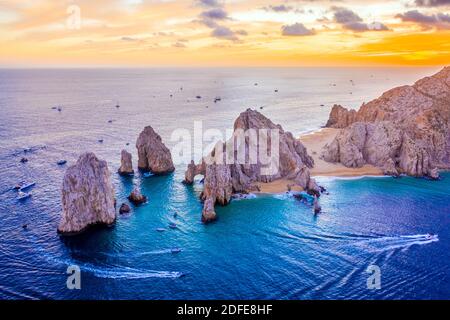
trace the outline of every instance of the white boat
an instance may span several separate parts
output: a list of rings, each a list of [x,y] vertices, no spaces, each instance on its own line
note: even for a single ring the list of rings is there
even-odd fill
[[[27,193],[20,191],[19,192],[17,198],[17,200],[23,200],[27,198],[31,197],[31,193]]]
[[[20,187],[19,191],[22,191],[34,186],[36,183],[34,182],[30,182],[32,183],[25,184]]]
[[[145,172],[144,174],[143,172],[143,177],[147,178],[153,176],[154,174],[150,172]]]

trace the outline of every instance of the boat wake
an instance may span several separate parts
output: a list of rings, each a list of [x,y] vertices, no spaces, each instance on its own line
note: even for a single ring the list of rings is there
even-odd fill
[[[392,237],[385,237],[373,238],[356,242],[355,245],[362,247],[372,252],[379,252],[395,250],[406,250],[415,245],[424,245],[439,241],[438,235],[424,234],[419,234],[417,235],[408,235]]]

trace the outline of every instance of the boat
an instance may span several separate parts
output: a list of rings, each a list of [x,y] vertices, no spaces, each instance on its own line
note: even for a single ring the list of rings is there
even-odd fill
[[[182,251],[180,248],[172,248],[171,251],[172,254],[178,253]]]
[[[143,177],[147,178],[153,176],[154,174],[150,172],[145,172],[144,174],[143,172]]]
[[[21,186],[19,189],[19,191],[23,191],[23,190],[33,187],[36,183],[34,182],[32,182]]]
[[[61,160],[57,161],[58,166],[59,165],[63,165],[67,163],[67,161],[65,160]]]
[[[157,228],[156,231],[161,232],[163,232],[167,230],[164,228]]]
[[[174,223],[169,223],[169,227],[172,229],[178,228],[176,227],[178,226]]]
[[[17,200],[23,200],[28,198],[31,197],[31,193],[27,193],[25,192],[19,191],[17,198]]]

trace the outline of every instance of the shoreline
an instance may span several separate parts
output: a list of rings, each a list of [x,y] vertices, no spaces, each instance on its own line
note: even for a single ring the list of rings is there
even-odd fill
[[[320,159],[320,155],[323,148],[326,144],[331,142],[340,131],[340,129],[328,128],[320,128],[316,130],[299,135],[299,139],[306,148],[309,154],[314,160],[314,166],[311,170],[311,177],[316,178],[320,177],[329,178],[341,178],[348,179],[368,177],[381,177],[385,176],[380,168],[367,164],[360,168],[348,168],[339,163],[330,163]],[[295,183],[291,180],[285,179],[281,179],[268,183],[259,183],[260,191],[256,192],[258,194],[270,194],[283,193],[288,191],[288,185]],[[302,191],[301,187],[296,186],[291,188],[291,191]]]

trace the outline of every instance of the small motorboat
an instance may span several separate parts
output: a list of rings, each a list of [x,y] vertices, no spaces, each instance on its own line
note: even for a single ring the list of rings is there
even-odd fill
[[[98,141],[99,143],[103,143],[104,140],[103,139],[99,139]]]
[[[196,96],[197,99],[201,99],[201,96],[199,95]]]
[[[169,223],[169,228],[174,229],[178,228],[176,227],[178,226],[174,223]]]
[[[63,165],[67,163],[67,161],[65,160],[61,160],[57,161],[58,166],[59,165]]]
[[[147,178],[153,176],[154,174],[150,172],[145,172],[144,174],[143,172],[143,177]]]
[[[31,197],[31,193],[27,193],[25,192],[19,191],[17,198],[18,201],[23,200],[28,198]]]
[[[21,158],[20,162],[23,163],[29,162],[27,161],[29,160],[25,157]]]
[[[426,240],[431,240],[435,238],[435,235],[431,234],[427,234],[426,236]]]
[[[180,248],[172,248],[171,251],[172,254],[174,254],[178,253],[182,251]]]
[[[56,108],[58,109],[57,110],[60,112],[62,111],[62,107],[60,106]]]
[[[19,191],[22,191],[32,187],[37,183],[34,182],[33,182],[26,184],[22,185],[19,189]]]
[[[173,215],[174,218],[177,218],[178,214],[175,212]]]
[[[164,228],[157,228],[156,231],[159,232],[163,232],[167,230]]]

